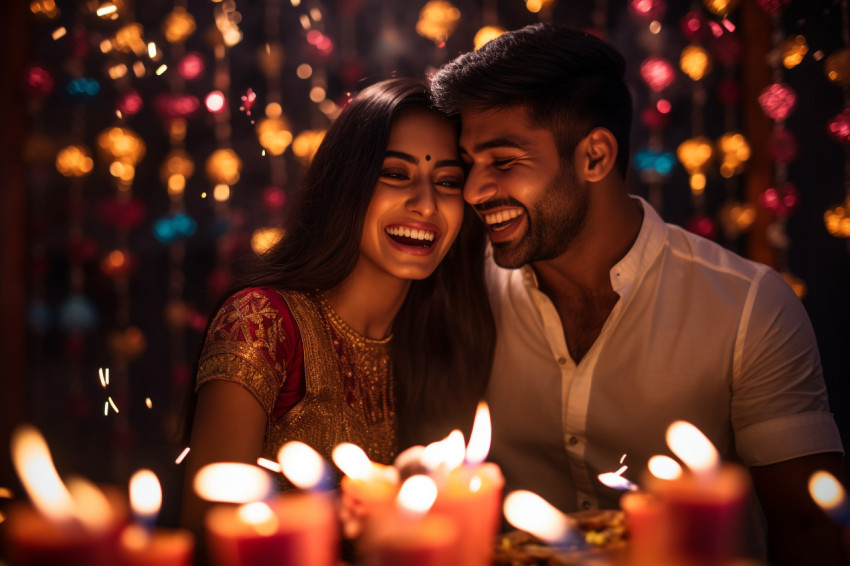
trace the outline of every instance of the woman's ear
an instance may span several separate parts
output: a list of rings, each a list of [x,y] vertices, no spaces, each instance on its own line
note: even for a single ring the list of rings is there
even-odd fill
[[[580,141],[577,147],[577,162],[579,166],[579,173],[586,181],[597,182],[605,178],[615,165],[618,149],[617,141],[613,134],[607,128],[596,127]]]

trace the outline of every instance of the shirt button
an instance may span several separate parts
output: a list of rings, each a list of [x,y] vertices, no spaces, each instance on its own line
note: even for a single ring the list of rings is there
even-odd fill
[[[582,501],[582,505],[583,509],[587,510],[591,508],[592,504],[591,505],[591,501],[587,500],[583,500],[585,501]]]
[[[576,445],[579,441],[579,439],[575,436],[571,436],[568,441],[571,446],[572,446]]]
[[[562,365],[566,364],[567,360],[565,357],[559,357],[557,361],[560,365]]]

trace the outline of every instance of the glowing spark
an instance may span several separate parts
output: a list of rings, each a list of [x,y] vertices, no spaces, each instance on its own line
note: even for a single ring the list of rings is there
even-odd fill
[[[622,465],[627,456],[628,455],[624,453],[619,461],[620,464]]]
[[[111,406],[115,412],[115,413],[119,413],[119,411],[115,403],[111,397],[112,396],[108,397],[108,402]]]
[[[309,18],[306,14],[302,14],[300,17],[300,22],[302,26],[303,29],[307,30],[311,28],[311,24]]]
[[[109,403],[107,400],[105,403],[104,412],[104,416],[106,416],[108,415],[109,407]]]
[[[58,28],[52,33],[52,37],[55,41],[65,36],[67,32],[66,28],[63,26]]]
[[[148,54],[151,59],[152,59],[156,58],[157,54],[157,50],[156,46],[154,42],[150,42],[147,47],[148,49]]]
[[[124,118],[123,117],[123,115],[121,111],[120,110],[116,110],[116,116],[120,119]],[[104,386],[105,388],[105,385]]]
[[[164,64],[160,66],[155,72],[156,75],[161,76],[167,69],[167,65]]]
[[[104,369],[100,367],[98,372],[100,381],[103,388],[106,388],[107,384],[107,382],[105,378]]]
[[[261,152],[261,156],[265,158],[266,152],[264,148]]]
[[[190,451],[190,447],[186,446],[184,449],[176,459],[175,462],[176,466],[177,465],[181,464]]]
[[[148,396],[145,400],[145,403],[148,409],[151,409],[152,407],[152,401]]]
[[[262,467],[276,473],[281,473],[282,469],[280,464],[274,461],[261,457],[257,459],[257,464]]]
[[[97,16],[102,17],[112,14],[117,12],[117,5],[110,3],[105,3],[98,8],[96,12]]]

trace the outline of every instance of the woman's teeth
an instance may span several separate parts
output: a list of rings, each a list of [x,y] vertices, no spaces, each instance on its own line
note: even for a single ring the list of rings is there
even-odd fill
[[[436,233],[431,231],[420,229],[412,229],[408,227],[392,226],[385,229],[386,233],[398,242],[406,245],[421,246],[430,246],[436,237]]]

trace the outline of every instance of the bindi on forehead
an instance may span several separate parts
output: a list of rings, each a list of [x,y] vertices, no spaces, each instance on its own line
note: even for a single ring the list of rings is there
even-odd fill
[[[427,154],[425,156],[425,160],[428,161],[432,160],[431,159],[431,155]]]

